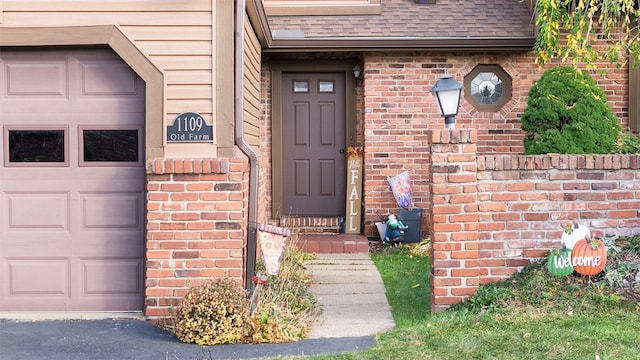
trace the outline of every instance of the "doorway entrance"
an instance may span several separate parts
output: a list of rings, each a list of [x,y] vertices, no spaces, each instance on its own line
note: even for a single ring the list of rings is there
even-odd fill
[[[282,172],[283,195],[282,200],[284,215],[299,216],[330,217],[341,216],[345,212],[346,153],[345,121],[345,74],[337,73],[283,73],[283,85],[282,116],[283,122],[282,135],[283,163]]]
[[[271,218],[279,221],[282,226],[304,227],[306,232],[339,232],[340,221],[345,214],[347,148],[356,145],[356,85],[352,69],[356,63],[352,60],[322,61],[303,61],[273,60],[269,65],[271,69],[271,101],[272,108],[269,126],[272,135],[265,146],[271,147]]]

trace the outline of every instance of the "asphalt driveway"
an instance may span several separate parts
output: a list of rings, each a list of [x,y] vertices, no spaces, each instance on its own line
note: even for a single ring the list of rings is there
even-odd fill
[[[205,347],[180,342],[171,333],[156,327],[145,321],[128,319],[36,321],[32,322],[0,319],[0,360],[126,360],[130,359],[151,360],[201,360],[236,359],[279,358],[277,357],[344,353],[363,350],[375,345],[375,336],[342,338],[329,338],[311,339],[285,344],[245,344],[221,345]]]

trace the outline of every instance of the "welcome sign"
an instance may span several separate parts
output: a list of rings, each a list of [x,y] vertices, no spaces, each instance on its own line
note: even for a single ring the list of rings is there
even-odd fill
[[[574,242],[569,242],[565,241],[563,233],[563,248],[552,250],[547,261],[547,268],[553,275],[564,276],[572,274],[574,271],[580,274],[589,276],[597,274],[603,270],[606,264],[607,258],[607,248],[601,240],[597,239],[592,239],[589,234],[585,234],[582,238]],[[566,231],[568,235],[573,233],[569,226]],[[572,248],[565,246],[566,243],[571,244]],[[574,228],[578,228],[577,224]]]

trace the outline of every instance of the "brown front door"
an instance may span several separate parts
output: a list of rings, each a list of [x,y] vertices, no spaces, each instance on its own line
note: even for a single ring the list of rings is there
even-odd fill
[[[282,106],[283,198],[283,216],[343,216],[345,211],[345,153],[346,149],[345,122],[345,73],[284,73],[282,78],[283,102]]]
[[[114,52],[107,50],[0,50],[0,293],[0,311],[140,311],[143,306],[145,173],[144,164],[144,82]]]

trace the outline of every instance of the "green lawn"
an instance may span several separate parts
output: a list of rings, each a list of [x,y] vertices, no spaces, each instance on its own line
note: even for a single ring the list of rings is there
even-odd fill
[[[313,357],[316,359],[572,359],[640,359],[640,303],[637,299],[622,295],[605,286],[595,284],[589,279],[579,275],[564,277],[551,276],[543,265],[533,265],[510,280],[482,288],[466,303],[446,312],[434,315],[430,313],[429,257],[414,256],[406,247],[394,251],[373,253],[372,257],[381,273],[396,323],[398,329],[380,335],[376,346],[365,351],[352,354]]]

